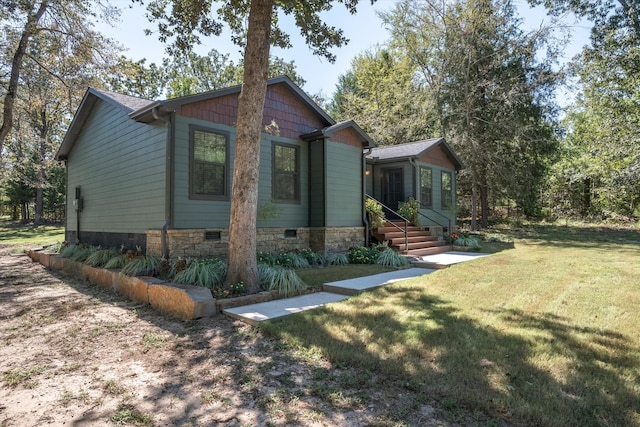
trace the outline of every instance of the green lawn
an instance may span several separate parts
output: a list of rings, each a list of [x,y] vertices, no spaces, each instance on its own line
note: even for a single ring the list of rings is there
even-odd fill
[[[9,245],[27,248],[57,243],[64,241],[64,227],[60,225],[49,225],[35,226],[22,224],[18,221],[12,221],[5,219],[0,219],[0,245]]]
[[[439,402],[439,409],[456,414],[483,413],[496,421],[505,420],[514,424],[560,426],[640,426],[640,230],[598,227],[530,226],[497,231],[502,237],[511,240],[513,244],[494,243],[487,246],[494,255],[462,264],[418,278],[397,283],[320,309],[287,317],[263,326],[266,331],[280,337],[305,352],[318,352],[337,365],[346,365],[381,374],[383,383],[406,386],[408,395],[432,398]]]

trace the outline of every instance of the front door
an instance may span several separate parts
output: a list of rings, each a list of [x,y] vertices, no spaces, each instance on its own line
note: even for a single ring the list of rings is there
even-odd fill
[[[385,205],[394,210],[398,209],[398,203],[404,201],[403,172],[403,168],[396,168],[392,169],[385,169],[383,173],[383,179],[382,198]]]

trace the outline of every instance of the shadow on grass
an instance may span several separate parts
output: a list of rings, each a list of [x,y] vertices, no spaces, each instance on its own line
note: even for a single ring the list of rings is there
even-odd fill
[[[565,319],[542,313],[526,313],[515,311],[487,312],[487,316],[498,317],[510,327],[503,329],[482,325],[480,320],[467,317],[451,303],[416,287],[396,284],[336,305],[282,319],[262,326],[265,331],[303,348],[317,348],[335,364],[346,364],[382,374],[382,384],[409,384],[411,392],[426,394],[441,402],[446,410],[460,408],[469,413],[479,410],[491,417],[514,424],[555,426],[640,425],[640,392],[637,388],[640,359],[629,338],[612,331],[573,326]],[[384,298],[385,304],[376,304]]]

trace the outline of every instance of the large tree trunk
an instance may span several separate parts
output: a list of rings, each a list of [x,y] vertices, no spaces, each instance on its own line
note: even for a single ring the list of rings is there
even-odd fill
[[[485,230],[488,226],[489,207],[488,192],[488,187],[486,175],[486,171],[484,171],[481,178],[480,189],[481,216],[481,222],[480,227]]]
[[[41,123],[40,136],[38,155],[38,163],[37,167],[36,184],[35,212],[34,225],[40,225],[45,221],[43,220],[44,202],[43,198],[44,194],[44,188],[46,184],[45,172],[46,166],[46,141],[48,130],[48,124],[46,111],[42,110],[40,114]]]
[[[472,191],[471,200],[471,222],[470,227],[472,231],[477,230],[477,177],[475,167],[472,171],[472,183],[471,187]]]
[[[29,40],[35,32],[37,28],[37,24],[49,5],[49,0],[43,0],[35,13],[29,16],[23,31],[17,48],[13,56],[9,81],[4,99],[3,112],[3,121],[0,130],[0,157],[2,157],[2,151],[4,143],[13,126],[13,112],[14,102],[16,98],[22,62],[27,49]]]
[[[273,0],[253,0],[250,7],[247,37],[244,59],[244,78],[241,93],[239,98],[232,192],[229,234],[229,254],[226,286],[242,282],[248,291],[256,291],[259,285],[258,276],[256,247],[257,231],[256,227],[260,147],[264,105],[268,75],[268,65],[273,7]]]

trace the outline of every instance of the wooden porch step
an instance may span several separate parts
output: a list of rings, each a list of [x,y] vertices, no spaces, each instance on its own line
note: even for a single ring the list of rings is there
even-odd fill
[[[453,251],[453,246],[449,245],[445,245],[439,246],[429,248],[413,249],[402,253],[411,256],[417,256],[415,257],[431,255]]]
[[[403,238],[404,240],[405,234],[403,231],[393,231],[395,232],[380,233],[376,233],[376,234],[384,236],[384,239],[387,240],[397,238]],[[416,230],[414,231],[407,231],[407,237],[433,237],[431,233],[427,231]]]
[[[397,222],[386,222],[383,227],[377,228],[373,234],[379,241],[385,241],[394,250],[406,255],[418,257],[451,251],[453,247],[449,245],[444,241],[439,239],[430,232],[421,227],[410,225],[406,226],[406,241],[405,238],[405,221]]]
[[[405,246],[404,242],[395,245],[391,245],[392,248],[396,248],[400,251],[411,250],[415,250],[436,247],[445,246],[447,242],[435,240],[437,241],[423,241],[413,242],[409,243]]]
[[[438,241],[438,237],[430,235],[416,235],[414,236],[408,236],[406,240],[410,243],[416,242],[433,241]],[[404,244],[405,240],[404,236],[389,238],[388,239],[388,235],[386,240],[389,242],[389,245],[395,245]]]
[[[404,232],[405,226],[404,228],[404,224],[402,224],[397,227],[389,226],[378,227],[376,230],[376,233],[380,234]],[[424,231],[422,227],[420,227],[409,225],[407,228],[407,232]]]

